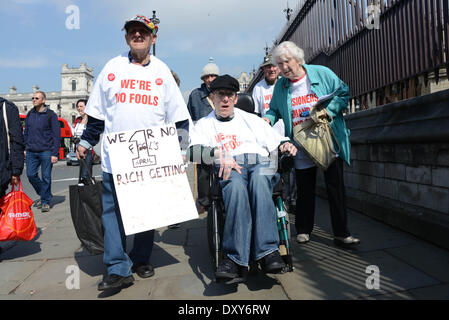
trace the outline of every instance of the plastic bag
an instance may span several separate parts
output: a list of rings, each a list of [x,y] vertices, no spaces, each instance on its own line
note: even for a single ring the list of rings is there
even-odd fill
[[[8,241],[12,240],[21,241],[30,241],[37,235],[37,229],[31,207],[33,205],[33,201],[23,192],[22,183],[19,181],[19,189],[17,192],[14,185],[10,192],[0,199],[0,207],[1,211],[0,222],[0,241]]]

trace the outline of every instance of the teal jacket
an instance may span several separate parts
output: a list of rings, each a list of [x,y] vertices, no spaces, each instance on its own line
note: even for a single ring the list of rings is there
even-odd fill
[[[303,65],[311,84],[311,91],[316,94],[318,98],[324,95],[330,94],[336,91],[335,95],[331,100],[326,103],[326,109],[333,119],[330,125],[335,134],[340,146],[339,156],[350,166],[350,143],[349,139],[350,131],[346,127],[342,111],[348,107],[348,103],[350,96],[348,87],[333,71],[326,67],[317,65],[309,65],[305,64]],[[285,135],[293,141],[292,117],[291,94],[289,79],[283,77],[276,82],[272,98],[269,109],[264,117],[268,118],[273,126],[279,119],[283,119],[285,128]],[[335,141],[333,137],[334,145]]]

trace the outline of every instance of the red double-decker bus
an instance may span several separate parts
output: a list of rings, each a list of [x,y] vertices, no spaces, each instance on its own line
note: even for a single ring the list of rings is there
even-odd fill
[[[60,161],[65,159],[68,152],[71,144],[72,132],[70,125],[65,119],[58,117],[58,121],[60,125],[61,129],[61,140],[59,152],[59,157]],[[24,128],[26,115],[20,114],[20,118],[22,123],[22,127]]]

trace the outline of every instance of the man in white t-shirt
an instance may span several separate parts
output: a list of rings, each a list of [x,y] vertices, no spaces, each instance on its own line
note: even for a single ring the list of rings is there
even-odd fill
[[[216,109],[205,117],[198,121],[190,133],[190,146],[187,153],[190,161],[210,163],[212,159],[216,159],[215,171],[218,171],[226,214],[222,245],[225,257],[216,270],[215,274],[216,278],[231,280],[242,277],[246,273],[249,263],[251,247],[251,239],[253,238],[253,256],[255,260],[260,262],[264,271],[268,273],[275,273],[281,270],[285,265],[279,253],[279,238],[276,221],[277,217],[276,209],[272,200],[272,191],[275,181],[275,175],[278,163],[270,163],[270,153],[285,152],[296,155],[296,147],[274,130],[263,120],[259,117],[239,109],[233,109],[238,100],[239,82],[227,74],[216,78],[211,84],[211,98]]]
[[[123,28],[126,32],[125,39],[131,50],[108,61],[96,80],[85,111],[88,115],[88,120],[86,128],[82,136],[78,150],[81,156],[85,155],[86,150],[97,143],[101,133],[105,136],[109,133],[162,125],[168,123],[175,123],[178,133],[188,131],[190,116],[181,93],[174,79],[168,66],[149,52],[156,40],[159,20],[155,18],[149,19],[140,14],[126,22]],[[132,272],[136,272],[140,277],[145,278],[152,276],[155,272],[149,262],[152,250],[154,237],[154,230],[139,233],[134,235],[134,245],[128,257],[126,250],[126,240],[114,186],[109,154],[107,143],[102,143],[101,164],[103,173],[102,190],[102,203],[103,207],[102,220],[104,231],[104,254],[103,261],[107,268],[108,274],[98,286],[99,291],[121,288],[134,282]]]
[[[272,61],[271,54],[267,54],[264,59],[264,61],[260,67],[264,74],[264,79],[258,82],[254,87],[252,94],[255,106],[254,112],[263,118],[269,107],[272,96],[275,84],[279,77],[280,70]],[[284,137],[284,126],[282,118],[272,127]]]

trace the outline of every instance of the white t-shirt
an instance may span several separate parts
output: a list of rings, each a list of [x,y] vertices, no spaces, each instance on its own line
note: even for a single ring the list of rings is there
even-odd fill
[[[80,122],[76,124],[75,129],[74,127],[72,135],[75,137],[80,138],[82,135],[86,127],[86,125],[82,123],[81,124],[81,120]]]
[[[255,108],[254,112],[260,114],[262,118],[269,109],[269,105],[271,101],[273,93],[274,88],[274,84],[270,85],[263,79],[255,85],[252,94],[253,99],[255,104]],[[281,119],[275,123],[273,127],[277,132],[283,136],[285,135],[284,121]]]
[[[304,121],[311,121],[309,112],[312,106],[318,101],[318,97],[311,91],[310,87],[310,81],[306,75],[298,81],[290,83],[291,87],[292,111],[292,115],[293,127],[300,123]],[[295,169],[306,169],[315,166],[314,162],[299,148],[297,154],[295,158]]]
[[[145,128],[179,122],[191,118],[181,93],[167,65],[152,55],[150,64],[144,67],[130,63],[127,52],[110,60],[105,66],[96,80],[85,111],[89,115],[97,119],[105,121],[104,137],[109,133]],[[102,143],[102,170],[112,174],[107,143]]]
[[[276,149],[282,141],[289,139],[282,136],[277,132],[267,123],[259,117],[236,108],[234,110],[234,118],[229,121],[218,121],[214,111],[207,116],[199,120],[190,132],[190,146],[197,145],[201,145],[213,148],[216,147],[235,156],[247,153],[255,153],[264,156],[268,156],[270,152]]]

